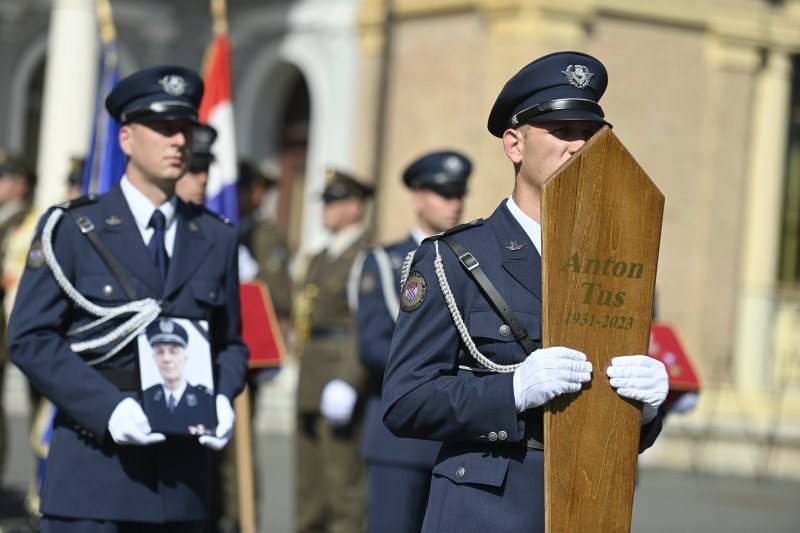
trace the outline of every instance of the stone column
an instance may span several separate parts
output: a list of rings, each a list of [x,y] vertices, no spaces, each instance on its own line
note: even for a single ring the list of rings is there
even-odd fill
[[[66,177],[71,156],[84,157],[88,149],[97,79],[99,44],[94,0],[54,0],[51,12],[44,87],[43,106],[37,166],[39,179],[35,200],[37,207],[43,208],[63,200],[66,192]]]
[[[741,261],[741,279],[734,349],[735,375],[738,387],[744,390],[759,390],[768,386],[773,360],[772,332],[776,309],[775,293],[781,231],[781,216],[787,140],[786,120],[791,88],[791,60],[784,52],[772,50],[768,54],[765,64],[756,74],[753,99],[749,165],[743,219],[743,243]]]

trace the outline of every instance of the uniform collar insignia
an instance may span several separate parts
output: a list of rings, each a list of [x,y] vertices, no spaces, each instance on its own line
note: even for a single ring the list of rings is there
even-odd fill
[[[511,241],[511,243],[507,246],[505,248],[511,251],[517,251],[521,249],[526,245],[523,244],[519,244],[515,241]]]
[[[120,225],[122,223],[122,219],[115,215],[113,215],[109,217],[104,220],[107,225],[114,226]]]

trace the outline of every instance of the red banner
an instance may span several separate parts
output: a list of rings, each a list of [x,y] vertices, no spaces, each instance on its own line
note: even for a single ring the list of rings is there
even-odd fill
[[[250,352],[249,364],[250,368],[262,368],[279,366],[285,356],[285,346],[267,287],[263,282],[254,281],[240,284],[240,291],[243,339]]]
[[[696,367],[692,362],[673,328],[663,323],[653,322],[651,328],[649,348],[649,355],[661,361],[666,366],[670,380],[670,391],[698,391],[700,387],[700,379]]]

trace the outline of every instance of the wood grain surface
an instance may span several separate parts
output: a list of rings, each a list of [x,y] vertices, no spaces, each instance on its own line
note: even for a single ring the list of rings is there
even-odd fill
[[[647,354],[664,202],[664,197],[610,129],[606,126],[598,132],[542,186],[543,346],[566,346],[585,352],[593,365],[592,381],[578,394],[564,395],[547,404],[545,414],[545,455],[546,529],[547,533],[630,532],[640,426],[640,403],[621,399],[610,385],[605,371],[614,355]]]

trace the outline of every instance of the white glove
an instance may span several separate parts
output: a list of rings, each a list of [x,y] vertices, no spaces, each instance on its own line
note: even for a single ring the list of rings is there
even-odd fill
[[[665,400],[669,389],[669,379],[665,365],[657,359],[643,355],[613,357],[610,365],[607,370],[611,385],[620,396],[643,402],[642,415],[642,425],[649,423],[655,418],[659,407]]]
[[[681,394],[669,408],[669,412],[673,412],[683,414],[685,414],[695,409],[699,401],[699,396],[697,392],[686,392]]]
[[[235,419],[235,414],[230,401],[226,396],[219,394],[216,397],[216,405],[217,423],[216,430],[214,435],[204,435],[199,437],[200,444],[204,445],[214,450],[220,450],[225,447],[232,435]]]
[[[253,281],[258,273],[259,265],[247,248],[243,245],[239,245],[238,250],[238,256],[239,274],[240,282],[248,282]]]
[[[551,347],[533,352],[523,361],[522,365],[515,370],[513,378],[513,386],[515,402],[518,412],[541,406],[555,397],[565,393],[574,393],[580,391],[583,383],[589,382],[591,378],[592,366],[583,353],[575,350],[563,347]]]
[[[334,426],[343,426],[350,422],[357,399],[357,392],[351,385],[344,381],[339,379],[334,379],[326,384],[322,392],[320,409],[323,416]]]
[[[122,400],[114,409],[108,421],[108,429],[115,443],[122,445],[138,445],[143,446],[161,442],[166,438],[164,434],[151,432],[151,427],[146,415],[137,401],[129,397]]]

